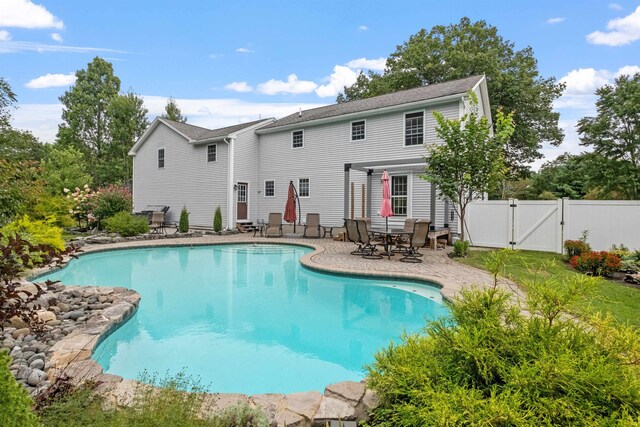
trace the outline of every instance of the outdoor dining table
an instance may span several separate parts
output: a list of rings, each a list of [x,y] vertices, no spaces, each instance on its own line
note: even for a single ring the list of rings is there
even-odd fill
[[[390,261],[390,256],[393,255],[392,252],[393,241],[397,239],[397,237],[404,235],[411,235],[412,232],[401,229],[372,228],[370,231],[375,236],[379,236],[383,238],[383,244],[385,252],[381,255],[386,255]]]

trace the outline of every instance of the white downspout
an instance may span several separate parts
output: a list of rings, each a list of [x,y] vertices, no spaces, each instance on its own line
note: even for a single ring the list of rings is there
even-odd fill
[[[234,145],[235,139],[236,138],[232,137],[227,140],[225,137],[224,141],[228,146],[228,156],[227,199],[227,229],[235,229],[235,220],[234,222],[235,213],[233,208],[234,206]]]

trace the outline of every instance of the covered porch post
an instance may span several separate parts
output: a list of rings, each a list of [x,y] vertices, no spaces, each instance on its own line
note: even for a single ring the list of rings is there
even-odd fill
[[[350,183],[350,175],[351,163],[346,163],[344,166],[344,188],[343,192],[344,208],[344,214],[343,218],[349,218],[349,205]]]

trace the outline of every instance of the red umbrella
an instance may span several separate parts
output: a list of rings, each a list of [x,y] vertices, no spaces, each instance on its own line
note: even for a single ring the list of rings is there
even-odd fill
[[[295,223],[297,218],[296,213],[295,189],[292,181],[290,184],[288,190],[288,196],[287,201],[285,207],[284,220],[289,223]]]
[[[390,179],[388,174],[386,170],[384,170],[381,180],[382,184],[382,203],[380,211],[380,215],[386,219],[386,227],[388,232],[388,217],[393,216],[393,212],[391,204],[390,185]]]

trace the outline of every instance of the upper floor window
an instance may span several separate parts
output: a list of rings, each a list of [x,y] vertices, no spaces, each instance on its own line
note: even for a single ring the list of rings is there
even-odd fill
[[[207,162],[216,162],[217,158],[217,144],[207,145]]]
[[[408,206],[408,176],[405,175],[391,176],[391,201],[393,214],[399,216],[407,216]]]
[[[292,134],[292,148],[302,148],[304,144],[304,132],[303,130],[299,130],[297,131],[293,131]]]
[[[158,164],[158,168],[164,168],[165,164],[165,150],[164,148],[160,148],[159,150],[158,148],[158,159],[157,157]]]
[[[360,121],[356,121],[351,123],[351,141],[364,140],[366,139],[366,124],[364,120]]]
[[[266,197],[274,197],[275,195],[275,182],[272,180],[267,180],[266,182],[265,180],[264,195]]]
[[[299,197],[309,197],[310,195],[310,182],[309,178],[299,178],[298,185],[298,193]]]
[[[422,145],[424,140],[424,112],[413,113],[405,114],[405,146]]]

